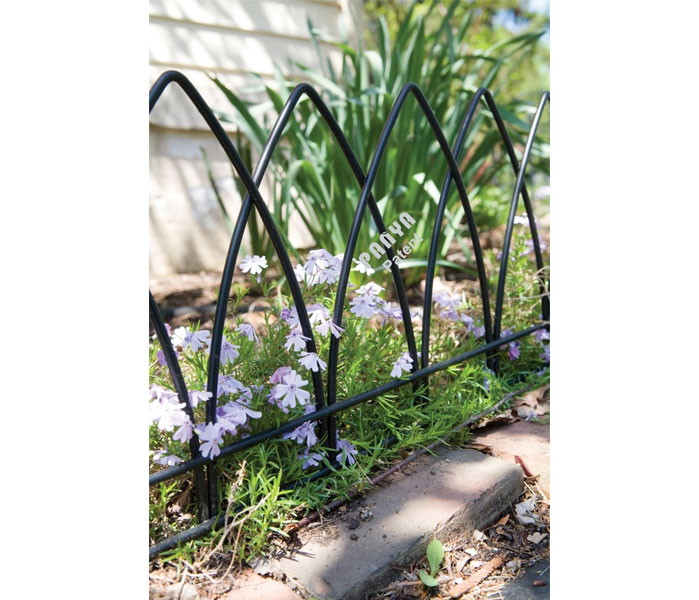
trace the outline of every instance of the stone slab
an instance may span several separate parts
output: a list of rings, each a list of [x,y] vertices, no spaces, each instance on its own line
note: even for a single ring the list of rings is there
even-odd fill
[[[331,526],[315,528],[303,545],[291,554],[267,561],[262,567],[265,571],[283,573],[308,596],[322,600],[344,600],[363,599],[367,593],[376,591],[394,579],[397,572],[391,568],[391,564],[406,564],[423,556],[428,543],[435,537],[446,543],[485,527],[501,516],[522,491],[523,471],[516,465],[469,449],[443,450],[436,456],[425,456],[415,461],[410,475],[400,474],[388,485],[373,491],[362,500],[362,506],[369,507],[374,516],[366,522],[349,514]]]
[[[495,456],[508,461],[514,461],[514,455],[520,456],[532,473],[540,476],[539,482],[545,493],[550,494],[550,425],[524,421],[519,421],[511,424],[487,426],[474,434],[472,441],[487,445],[491,447]]]

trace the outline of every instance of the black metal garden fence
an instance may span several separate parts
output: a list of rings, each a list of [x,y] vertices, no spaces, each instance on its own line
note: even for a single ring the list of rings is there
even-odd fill
[[[294,109],[302,96],[308,97],[318,110],[344,154],[361,189],[344,256],[353,257],[367,204],[379,234],[388,234],[381,213],[372,194],[372,188],[387,144],[402,107],[410,95],[414,96],[429,123],[448,166],[438,204],[429,251],[422,316],[422,337],[419,363],[414,331],[404,284],[392,247],[386,248],[386,258],[391,261],[391,272],[402,315],[412,370],[408,375],[346,399],[337,399],[338,338],[330,336],[326,391],[319,370],[312,374],[316,410],[274,429],[263,431],[222,447],[218,456],[212,460],[201,454],[196,431],[190,441],[191,460],[149,475],[149,485],[156,485],[192,470],[200,524],[151,546],[149,553],[151,557],[208,532],[222,521],[224,516],[217,505],[217,460],[290,432],[309,420],[318,421],[330,447],[335,448],[338,412],[410,383],[425,382],[430,375],[479,355],[491,356],[502,345],[549,327],[550,313],[547,281],[543,275],[543,261],[532,204],[524,180],[537,128],[549,97],[548,91],[543,94],[533,119],[520,163],[492,94],[485,88],[478,89],[468,107],[452,150],[448,144],[427,100],[416,83],[408,83],[402,88],[385,123],[366,175],[334,117],[315,89],[307,83],[298,84],[290,94],[270,134],[253,174],[249,172],[232,142],[211,110],[191,82],[179,71],[166,71],[152,86],[148,97],[151,112],[169,83],[177,83],[195,106],[222,147],[247,191],[234,228],[224,267],[216,308],[209,355],[207,389],[212,394],[206,405],[206,423],[215,423],[220,356],[226,312],[234,271],[244,232],[254,204],[270,238],[291,291],[308,352],[317,352],[307,310],[286,248],[259,190],[260,183]],[[429,341],[433,283],[443,216],[452,182],[456,184],[466,219],[475,257],[482,304],[486,344],[435,364],[429,364]],[[494,117],[516,178],[507,223],[498,276],[494,315],[491,320],[490,299],[479,236],[465,187],[455,157],[459,155],[467,132],[482,99]],[[540,286],[542,323],[500,338],[508,259],[518,202],[521,195],[527,213]],[[158,306],[151,292],[149,296],[150,320],[161,346],[179,399],[193,423],[194,415],[182,373]],[[337,326],[341,325],[345,297],[349,280],[351,260],[344,259],[342,266],[332,320]],[[327,467],[314,474],[313,479],[329,472]]]

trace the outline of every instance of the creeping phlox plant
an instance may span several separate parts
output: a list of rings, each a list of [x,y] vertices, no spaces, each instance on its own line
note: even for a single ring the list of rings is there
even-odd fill
[[[196,431],[203,456],[216,459],[223,446],[316,410],[311,379],[316,372],[323,376],[327,369],[327,354],[331,336],[340,339],[337,388],[338,401],[410,373],[415,366],[407,350],[400,307],[385,299],[386,289],[370,281],[358,286],[351,284],[341,326],[332,322],[331,313],[343,258],[321,249],[310,251],[306,262],[295,267],[318,351],[309,353],[296,309],[275,283],[263,281],[268,260],[259,256],[245,256],[238,266],[258,293],[277,298],[275,306],[264,314],[264,324],[254,327],[239,316],[225,328],[220,354],[221,365],[216,392],[216,422],[206,422],[205,407],[211,395],[206,389],[211,333],[191,324],[168,331],[186,383],[194,420],[174,391],[162,350],[154,336],[150,349],[150,442],[153,471],[189,459],[189,442]],[[255,514],[245,524],[237,558],[244,559],[264,549],[268,534],[280,531],[299,510],[317,508],[332,498],[364,485],[368,471],[391,461],[401,449],[416,447],[449,435],[453,427],[490,405],[523,380],[544,380],[547,374],[542,362],[548,362],[547,333],[503,345],[500,352],[502,365],[497,376],[485,367],[485,359],[475,359],[434,374],[426,391],[409,385],[338,413],[337,453],[332,453],[317,421],[309,421],[283,436],[218,461],[223,481],[234,482],[241,464],[247,464],[242,484],[219,487],[220,505],[255,505]],[[483,344],[485,331],[474,300],[442,291],[434,294],[430,352],[430,361],[434,363]],[[151,542],[156,541],[196,523],[193,508],[175,500],[192,473],[151,490]],[[525,296],[507,307],[505,323],[523,329],[538,318],[538,299]],[[519,280],[531,279],[531,261],[515,242],[510,277],[517,282],[516,294],[524,294],[530,288]],[[331,469],[330,476],[292,486],[315,468],[324,465]],[[234,289],[228,313],[235,314],[239,302],[251,289]],[[207,543],[206,537],[165,555],[174,557]],[[418,340],[421,310],[414,308],[411,315]],[[391,447],[385,443],[390,435],[398,441]],[[359,263],[353,269],[366,278]]]

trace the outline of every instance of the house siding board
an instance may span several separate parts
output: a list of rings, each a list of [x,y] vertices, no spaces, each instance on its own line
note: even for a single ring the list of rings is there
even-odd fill
[[[151,85],[165,70],[174,69],[184,72],[214,111],[232,112],[232,106],[208,76],[215,74],[229,87],[246,100],[257,101],[266,99],[263,91],[253,92],[250,87],[263,82],[274,83],[274,65],[293,78],[306,79],[298,68],[289,64],[290,58],[317,70],[321,65],[309,36],[307,19],[335,39],[341,37],[340,19],[344,22],[351,41],[355,36],[353,14],[359,14],[360,0],[150,0],[149,79]],[[230,164],[201,117],[177,86],[169,86],[150,116],[150,218],[151,228],[150,267],[152,276],[223,268],[229,235],[209,183],[200,148],[206,148],[217,183],[231,215],[237,215],[240,204]],[[291,242],[297,247],[307,247],[313,243],[299,218],[293,218],[291,225]],[[322,54],[338,66],[342,54],[330,44],[321,43]],[[264,199],[270,198],[271,192],[265,180],[261,189]],[[221,122],[228,133],[236,132],[233,124]],[[276,115],[269,113],[267,129]]]

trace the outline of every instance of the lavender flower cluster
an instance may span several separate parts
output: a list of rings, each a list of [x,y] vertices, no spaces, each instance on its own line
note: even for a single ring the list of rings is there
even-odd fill
[[[309,351],[309,338],[303,334],[296,306],[280,310],[276,326],[282,328],[287,363],[277,368],[263,385],[245,385],[231,374],[220,374],[218,381],[216,419],[213,423],[194,423],[176,393],[158,385],[150,386],[150,420],[169,441],[185,444],[191,440],[195,432],[201,442],[201,451],[204,456],[212,459],[219,455],[226,436],[247,435],[251,427],[251,421],[262,418],[263,412],[251,407],[264,400],[283,413],[310,414],[316,410],[303,372],[317,373],[326,371],[327,365],[316,352]],[[305,297],[311,298],[306,308],[311,326],[322,338],[341,337],[345,329],[332,320],[330,310],[318,299],[328,297],[328,288],[338,282],[343,262],[342,255],[335,256],[325,249],[311,250],[306,262],[295,267],[296,280],[303,286]],[[384,288],[372,282],[357,288],[349,302],[349,312],[359,319],[380,318],[380,325],[403,319],[401,309],[381,298]],[[478,339],[484,336],[485,328],[468,315],[466,301],[461,297],[438,291],[433,298],[436,318],[460,325],[464,333]],[[303,469],[318,465],[327,457],[318,444],[315,421],[309,421],[282,437],[302,447],[298,457]],[[210,351],[211,339],[209,331],[179,327],[172,332],[168,330],[177,359]],[[265,257],[246,255],[239,265],[241,271],[260,281],[261,276],[268,265]],[[220,352],[222,368],[235,367],[240,355],[240,345],[224,337]],[[344,465],[354,465],[357,450],[348,440],[337,438],[338,460]],[[406,351],[392,364],[391,377],[400,377],[414,369],[413,360]],[[167,447],[154,453],[154,462],[170,467],[183,461],[174,451]],[[261,342],[253,326],[240,322],[232,332],[256,344]],[[188,391],[192,410],[212,397],[211,393],[201,390]],[[535,337],[543,346],[542,359],[549,361],[548,332],[539,331]],[[519,342],[511,342],[502,346],[512,362],[520,355]],[[161,349],[157,354],[158,363],[165,365],[165,358]],[[356,271],[363,272],[363,265],[357,262]]]

